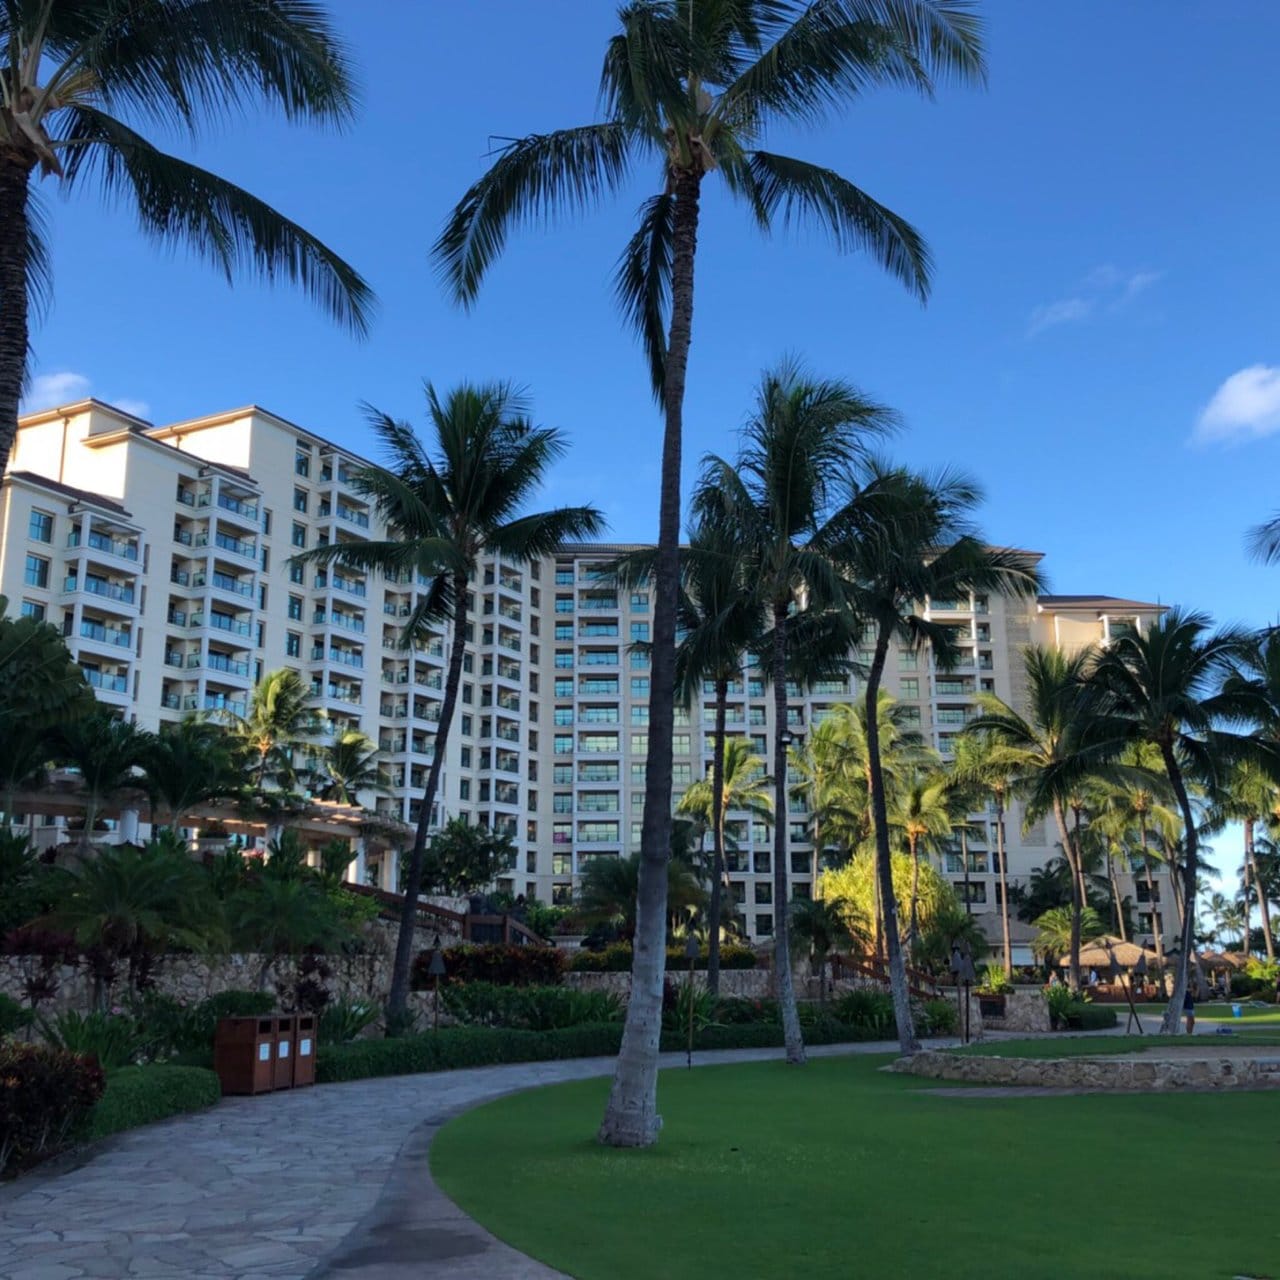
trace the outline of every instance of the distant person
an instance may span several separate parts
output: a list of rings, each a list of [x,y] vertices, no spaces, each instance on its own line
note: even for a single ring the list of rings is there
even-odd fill
[[[1186,1024],[1186,1030],[1188,1035],[1194,1034],[1195,1016],[1195,1002],[1192,988],[1189,983],[1184,994],[1182,1006]]]
[[[1048,986],[1052,987],[1056,987],[1061,985],[1060,979],[1058,973],[1055,971],[1051,973]]]
[[[1094,986],[1098,985],[1099,979],[1096,969],[1091,969],[1088,978],[1088,983],[1090,986]]]

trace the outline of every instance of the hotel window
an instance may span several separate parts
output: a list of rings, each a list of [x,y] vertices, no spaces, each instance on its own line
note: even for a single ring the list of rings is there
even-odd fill
[[[468,746],[462,746],[460,753],[460,759],[461,767],[466,768],[470,768],[472,764],[472,748]]]
[[[574,576],[571,568],[557,568],[554,581],[556,586],[572,586],[574,583]]]
[[[560,707],[555,709],[554,714],[554,724],[557,726],[567,726],[572,725],[574,717],[573,709],[570,707]]]
[[[557,814],[568,814],[573,812],[573,798],[571,794],[561,793],[553,795],[553,812]]]
[[[461,733],[466,736],[473,736],[473,717],[469,714],[465,714],[461,716]]]
[[[300,656],[301,646],[301,637],[298,633],[288,632],[286,640],[286,656],[296,658]]]
[[[289,582],[300,585],[304,583],[305,572],[303,564],[296,562],[289,563]]]
[[[305,526],[297,522],[293,522],[291,532],[291,542],[293,546],[300,548],[305,548],[306,544],[306,530]]]
[[[302,513],[306,513],[308,506],[308,495],[307,490],[295,487],[293,494],[293,509],[298,512]]]
[[[630,605],[633,610],[648,609],[649,605],[649,597],[648,592],[632,592],[630,600]]]
[[[573,693],[573,683],[572,678],[557,678],[554,682],[554,695],[557,697],[571,697]]]
[[[762,913],[756,915],[756,931],[758,935],[765,936],[770,936],[773,932],[773,917],[771,913]]]
[[[557,623],[554,629],[554,640],[571,640],[573,637],[573,627],[571,623]]]
[[[643,791],[633,791],[631,795],[631,807],[633,811],[643,811],[645,798]]]
[[[649,709],[647,705],[633,705],[630,710],[630,724],[639,726],[648,725],[649,721]]]
[[[688,754],[691,749],[691,735],[687,733],[675,733],[672,737],[672,748],[673,754]]]
[[[772,905],[773,897],[772,893],[773,887],[771,883],[767,882],[757,882],[754,886],[754,900],[757,905]]]
[[[29,521],[29,536],[31,540],[47,543],[52,542],[53,530],[53,515],[37,510],[32,510]]]
[[[305,477],[309,477],[310,471],[310,455],[309,450],[305,452],[300,451],[295,454],[295,473],[300,476]]]
[[[672,768],[673,772],[673,785],[678,786],[692,784],[692,765],[687,762],[673,762]]]
[[[570,669],[574,666],[573,659],[573,653],[569,650],[559,650],[555,652],[554,663],[555,667],[559,669]]]
[[[630,778],[632,785],[639,786],[644,786],[646,779],[646,763],[633,763],[630,767]]]
[[[33,601],[24,600],[21,605],[21,616],[39,621],[43,621],[46,616],[46,610],[44,605]]]
[[[44,588],[48,586],[49,568],[49,561],[41,557],[28,554],[25,559],[24,581],[26,585]]]
[[[469,779],[460,779],[459,784],[459,799],[462,801],[469,801],[471,797],[471,783]]]
[[[648,621],[644,622],[632,622],[630,625],[630,635],[632,642],[647,642],[650,638],[650,629]]]
[[[914,699],[919,697],[919,681],[918,677],[905,677],[900,680],[900,692],[902,697]]]
[[[898,666],[900,670],[916,670],[918,666],[918,654],[913,650],[900,650],[898,654]]]
[[[633,754],[638,755],[647,755],[648,749],[648,737],[647,733],[633,733],[630,738],[630,749]]]
[[[589,733],[581,735],[580,748],[584,753],[594,753],[617,752],[619,748],[619,736],[615,733]]]
[[[641,651],[632,651],[630,654],[630,667],[633,669],[643,669],[648,670],[651,664],[649,652]]]
[[[561,734],[555,734],[553,741],[553,749],[556,754],[568,754],[572,753],[573,747],[573,738],[572,734],[565,735]]]
[[[290,595],[288,601],[288,617],[292,620],[301,620],[303,616],[303,600],[300,596]],[[323,621],[323,615],[316,620]]]
[[[631,693],[633,697],[642,697],[647,698],[650,691],[650,681],[648,677],[632,677],[630,683]]]
[[[556,822],[552,824],[553,844],[561,844],[566,845],[572,843],[572,824],[569,822]]]
[[[592,821],[588,822],[580,822],[578,828],[578,838],[583,841],[598,842],[616,842],[619,838],[619,823],[615,821]]]
[[[555,599],[554,611],[558,614],[571,614],[574,609],[574,602],[572,596],[562,596],[558,595]]]

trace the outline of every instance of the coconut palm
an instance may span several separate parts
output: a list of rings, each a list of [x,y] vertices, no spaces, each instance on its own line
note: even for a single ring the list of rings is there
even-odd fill
[[[971,724],[972,731],[989,733],[1000,746],[1010,752],[1018,780],[1015,791],[1024,801],[1024,825],[1052,816],[1070,875],[1071,909],[1075,924],[1069,942],[1069,984],[1076,991],[1080,990],[1079,927],[1086,904],[1081,852],[1066,819],[1071,799],[1085,782],[1122,751],[1126,742],[1117,727],[1109,732],[1092,713],[1085,682],[1096,656],[1087,648],[1070,656],[1057,649],[1032,646],[1024,652],[1025,694],[1021,713],[990,692],[977,695],[983,714]]]
[[[471,304],[513,226],[594,205],[601,195],[618,191],[639,164],[654,164],[663,188],[641,206],[639,225],[617,263],[616,292],[624,313],[641,337],[664,418],[648,760],[642,845],[646,860],[641,936],[624,1042],[600,1140],[618,1146],[650,1145],[657,1136],[656,1079],[660,1018],[657,1002],[664,954],[657,935],[664,917],[662,867],[670,846],[673,704],[683,405],[693,312],[695,262],[704,178],[719,171],[727,193],[743,202],[759,228],[809,219],[826,231],[838,250],[864,249],[923,299],[931,271],[927,249],[915,229],[834,171],[759,149],[765,130],[792,122],[817,123],[873,85],[903,85],[929,94],[936,79],[982,80],[981,22],[966,3],[950,0],[698,0],[634,0],[620,11],[621,30],[607,46],[601,81],[603,122],[515,139],[502,148],[488,172],[463,195],[433,248],[447,284],[458,302]]]
[[[404,903],[387,1008],[387,1025],[392,1032],[404,1023],[418,899],[439,779],[459,693],[468,628],[468,582],[485,554],[522,564],[554,551],[562,541],[595,536],[603,529],[603,518],[593,506],[561,507],[526,515],[524,508],[546,480],[549,467],[567,451],[560,431],[533,425],[526,396],[508,383],[463,384],[444,394],[429,383],[424,387],[433,448],[424,447],[410,425],[366,406],[368,420],[387,457],[388,467],[363,467],[353,474],[351,484],[375,503],[390,529],[385,540],[335,543],[308,551],[300,559],[382,572],[396,578],[409,574],[428,584],[418,592],[401,639],[406,648],[424,636],[428,627],[451,619],[453,633],[432,762],[427,777],[404,881]]]
[[[582,874],[574,911],[589,923],[612,925],[623,938],[634,939],[637,931],[641,854],[626,856],[598,856],[592,859]],[[693,908],[702,908],[706,896],[692,868],[680,858],[669,858],[666,865],[669,919],[674,920]]]
[[[1266,893],[1258,872],[1256,838],[1258,826],[1280,803],[1280,790],[1268,771],[1253,761],[1242,761],[1232,769],[1222,793],[1214,807],[1214,828],[1231,821],[1238,821],[1242,824],[1244,860],[1242,868],[1242,878],[1247,914],[1250,885],[1256,893],[1261,915],[1261,926],[1265,950],[1269,961],[1275,960],[1275,945]],[[1248,924],[1246,918],[1245,928],[1247,948]]]
[[[995,810],[996,859],[999,882],[1004,971],[1007,978],[1012,975],[1009,889],[1007,875],[1004,820],[1016,776],[1017,755],[989,733],[966,733],[957,739],[952,765],[954,775],[990,798]]]
[[[722,688],[727,693],[727,682],[716,679],[718,705],[716,733],[713,740],[713,760],[709,778],[691,784],[682,797],[675,812],[694,817],[713,833],[713,862],[711,870],[707,925],[709,942],[708,969],[708,990],[718,995],[718,977],[720,910],[725,868],[725,816],[728,811],[746,811],[762,821],[773,822],[772,779],[765,774],[765,760],[752,752],[749,739],[724,737],[724,703],[720,700]],[[712,959],[716,965],[713,980]]]
[[[195,134],[205,119],[219,119],[233,110],[278,108],[290,119],[343,125],[353,114],[354,96],[345,52],[318,6],[282,0],[186,0],[182,3],[147,3],[142,0],[29,0],[0,6],[0,236],[0,470],[13,442],[29,344],[29,298],[48,291],[48,253],[43,216],[33,189],[37,179],[53,178],[63,194],[94,185],[110,201],[131,205],[145,234],[163,246],[192,248],[228,277],[244,268],[267,279],[291,278],[338,320],[360,332],[367,326],[372,294],[356,272],[310,233],[243,189],[189,162],[159,150],[137,130],[136,124],[174,123]]]
[[[297,671],[287,668],[264,673],[252,690],[246,715],[230,720],[232,732],[250,758],[257,790],[263,791],[269,778],[284,787],[295,779],[294,754],[308,744],[315,732],[316,715],[309,686]]]
[[[175,831],[184,826],[184,819],[193,807],[236,791],[240,784],[235,758],[234,741],[223,726],[190,715],[176,724],[162,726],[160,732],[148,741],[141,762],[146,790],[151,799],[153,811],[153,826],[162,825],[156,820],[163,815],[163,825]]]
[[[95,826],[103,808],[115,801],[142,796],[145,780],[140,771],[153,745],[155,736],[105,710],[99,710],[86,717],[63,726],[57,734],[55,750],[59,761],[74,768],[80,777],[84,824],[80,844],[82,855],[90,850]]]
[[[826,965],[828,956],[833,952],[867,942],[866,924],[842,898],[824,898],[795,899],[789,906],[790,924],[789,935],[793,949],[807,952],[811,971],[818,980],[820,1001],[826,1002]]]
[[[875,717],[869,713],[877,704],[890,644],[895,639],[913,651],[928,645],[938,667],[945,670],[958,659],[960,652],[954,628],[918,613],[920,602],[993,590],[1016,597],[1034,593],[1039,588],[1039,575],[1025,555],[987,546],[972,519],[982,494],[974,482],[957,473],[920,474],[875,465],[867,482],[864,524],[852,524],[836,553],[848,583],[849,607],[868,624],[874,635],[873,652],[863,694],[868,711],[871,798],[887,956],[899,1038],[904,1054],[918,1049],[900,941],[890,863],[888,810]]]
[[[1219,945],[1225,947],[1229,938],[1238,948],[1247,949],[1247,929],[1245,908],[1240,901],[1230,899],[1218,891],[1214,891],[1206,904],[1205,909],[1213,928],[1212,936]]]
[[[1184,894],[1181,942],[1171,997],[1162,1021],[1162,1034],[1177,1034],[1194,946],[1195,899],[1199,868],[1199,830],[1187,783],[1195,781],[1215,794],[1226,782],[1230,764],[1246,755],[1250,742],[1236,732],[1266,719],[1266,697],[1255,684],[1237,679],[1226,682],[1253,653],[1252,636],[1234,627],[1211,633],[1208,616],[1173,608],[1144,633],[1126,633],[1115,640],[1098,661],[1092,680],[1101,700],[1102,710],[1132,739],[1156,746],[1184,823]]]
[[[763,669],[771,679],[776,727],[774,766],[777,813],[786,812],[786,746],[780,729],[787,724],[788,633],[800,622],[793,613],[810,619],[830,610],[845,614],[841,584],[828,550],[854,521],[859,498],[853,478],[854,467],[865,458],[868,441],[896,424],[895,416],[845,382],[815,380],[790,360],[763,376],[754,411],[743,431],[742,450],[734,464],[713,455],[706,459],[694,506],[702,518],[734,527],[746,570],[771,625],[761,645]],[[804,1050],[790,973],[790,949],[787,937],[788,868],[786,823],[777,822],[774,834],[775,967],[788,1062],[804,1062]]]
[[[1078,966],[1079,943],[1091,943],[1105,934],[1105,928],[1097,912],[1091,907],[1084,907],[1078,914],[1072,907],[1058,907],[1046,912],[1033,922],[1038,932],[1032,943],[1033,953],[1048,961],[1056,967],[1064,953],[1069,953],[1072,962]]]
[[[928,852],[940,848],[943,840],[951,834],[956,815],[952,799],[952,785],[950,779],[936,767],[932,769],[918,767],[906,776],[895,797],[893,807],[887,811],[890,829],[900,834],[912,863],[912,881],[909,896],[908,927],[904,945],[909,947],[917,935],[917,907],[921,848]]]
[[[358,805],[360,792],[376,793],[386,791],[388,783],[379,748],[368,736],[356,729],[345,729],[317,754],[315,765],[323,798],[349,805]]]
[[[232,897],[227,905],[227,915],[233,943],[262,956],[257,979],[258,990],[265,990],[271,966],[282,957],[299,955],[310,948],[325,948],[341,940],[345,933],[333,907],[315,876],[261,874],[250,878]]]

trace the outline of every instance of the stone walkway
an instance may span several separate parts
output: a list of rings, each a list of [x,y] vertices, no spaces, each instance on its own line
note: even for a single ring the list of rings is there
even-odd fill
[[[558,1274],[507,1247],[476,1225],[433,1185],[426,1162],[430,1141],[445,1120],[472,1106],[524,1088],[610,1074],[614,1058],[597,1058],[389,1078],[326,1086],[260,1098],[230,1098],[208,1111],[123,1134],[0,1189],[0,1280],[233,1280],[406,1280],[407,1276],[472,1280],[548,1280]],[[777,1058],[779,1049],[695,1053],[695,1066]],[[811,1056],[895,1051],[896,1042],[812,1047]],[[663,1066],[683,1066],[683,1054],[667,1054]]]

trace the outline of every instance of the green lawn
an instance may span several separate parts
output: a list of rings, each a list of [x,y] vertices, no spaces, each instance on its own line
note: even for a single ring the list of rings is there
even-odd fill
[[[1247,1001],[1241,1001],[1242,1016],[1239,1020],[1233,1017],[1230,1003],[1216,1002],[1196,1005],[1197,1022],[1205,1021],[1233,1023],[1248,1022],[1251,1026],[1259,1024],[1280,1026],[1280,1006],[1268,1005],[1257,1007],[1250,1006]],[[1155,1016],[1162,1015],[1166,1006],[1149,1004],[1141,1005],[1136,1006],[1140,1014]]]
[[[807,1280],[892,1280],[936,1276],[968,1280],[1014,1275],[1021,1280],[1165,1280],[1275,1274],[1280,1254],[1280,1219],[1268,1212],[1240,1215],[1243,1177],[1251,1204],[1271,1205],[1280,1197],[1280,1094],[1046,1097],[985,1099],[937,1096],[932,1082],[879,1072],[883,1055],[816,1059],[801,1071],[775,1062],[663,1072],[660,1094],[665,1126],[659,1145],[644,1152],[615,1152],[593,1143],[609,1081],[596,1080],[530,1091],[467,1113],[442,1129],[431,1151],[432,1170],[443,1189],[498,1236],[579,1280],[705,1280],[709,1277],[803,1277]],[[1178,1171],[1214,1171],[1175,1195],[1184,1207],[1151,1229],[1152,1196]]]

